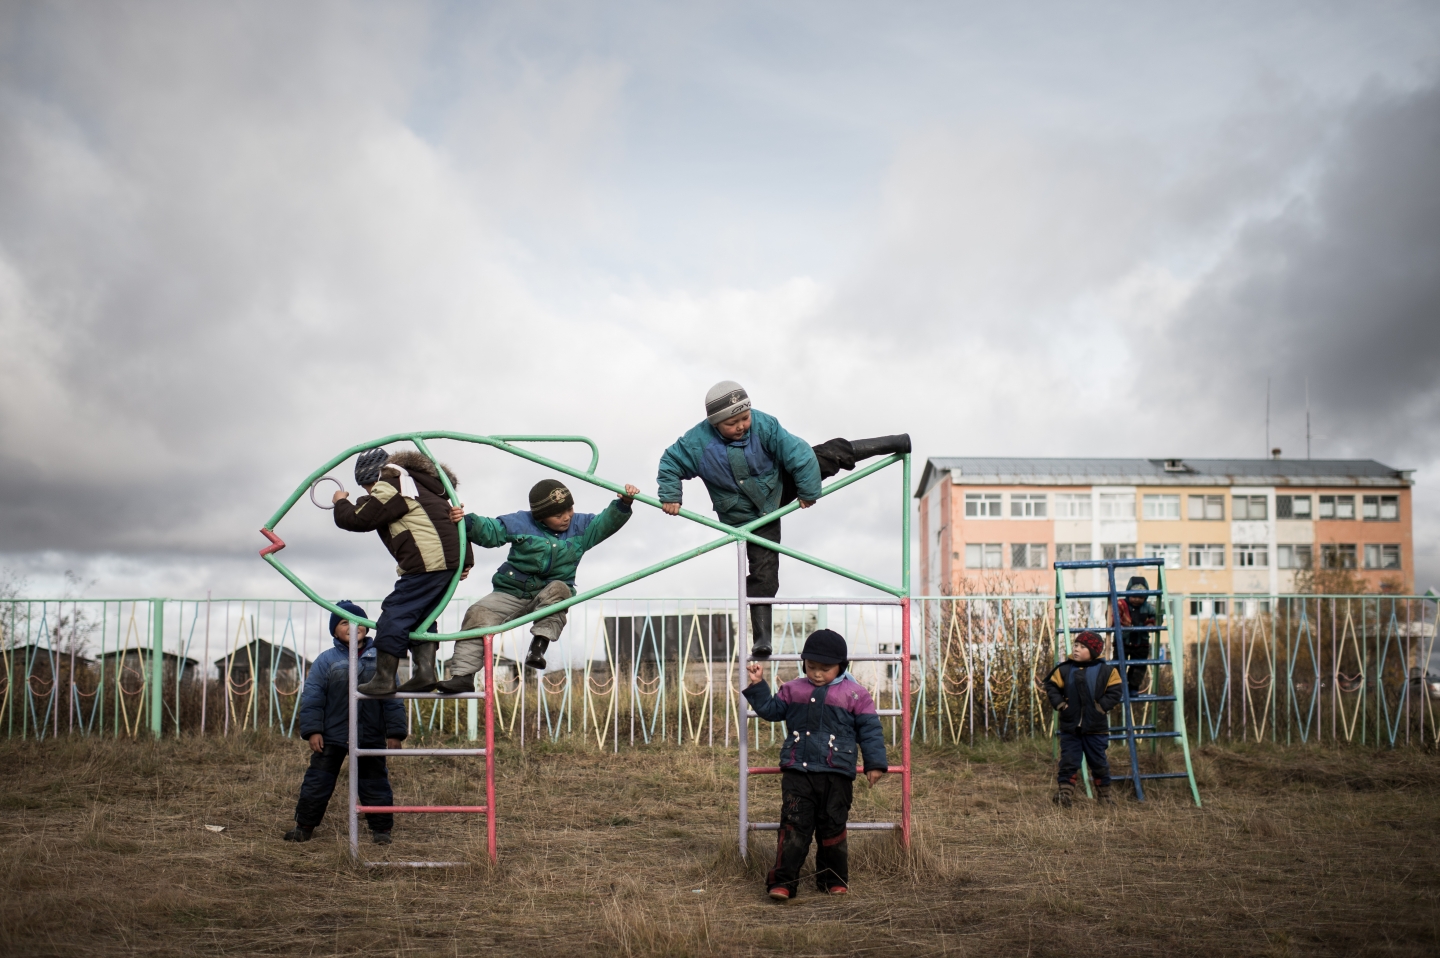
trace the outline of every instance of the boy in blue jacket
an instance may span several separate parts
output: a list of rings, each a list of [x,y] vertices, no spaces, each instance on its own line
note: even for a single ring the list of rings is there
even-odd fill
[[[846,829],[856,773],[857,746],[863,756],[865,776],[872,787],[888,769],[883,733],[874,701],[866,689],[847,673],[848,651],[843,636],[824,628],[808,636],[802,652],[804,675],[783,685],[772,697],[761,663],[753,662],[746,667],[751,684],[742,692],[760,719],[785,720],[787,732],[780,758],[782,773],[782,803],[776,862],[767,877],[768,895],[779,902],[789,900],[798,893],[799,875],[813,837],[817,843],[815,873],[820,891],[839,895],[848,892],[848,853]]]
[[[284,835],[285,841],[306,842],[323,818],[348,750],[348,655],[350,621],[332,613],[329,624],[334,646],[319,655],[308,673],[299,704],[299,736],[307,741],[313,755],[303,780],[295,812],[296,827]],[[404,708],[400,700],[390,699],[385,701],[363,700],[358,703],[359,747],[399,749],[408,732]],[[358,759],[358,788],[361,805],[394,805],[385,756],[365,756]],[[359,681],[369,679],[376,671],[376,650],[364,625],[359,625]],[[374,844],[391,844],[392,813],[366,815]],[[338,606],[360,617],[367,617],[364,609],[345,599]]]
[[[785,430],[775,418],[753,408],[745,389],[731,380],[715,384],[706,395],[706,418],[682,436],[662,454],[658,471],[658,496],[667,515],[678,515],[682,500],[681,481],[698,477],[704,482],[720,522],[738,527],[768,514],[798,498],[802,509],[810,507],[820,496],[821,480],[853,467],[860,460],[881,455],[910,453],[911,446],[908,434],[852,441],[838,437],[814,447]],[[779,553],[747,542],[746,596],[773,597],[778,594]],[[755,604],[750,610],[753,633],[752,657],[768,658],[772,645],[772,606]],[[781,539],[780,519],[755,529],[754,534],[778,543]]]

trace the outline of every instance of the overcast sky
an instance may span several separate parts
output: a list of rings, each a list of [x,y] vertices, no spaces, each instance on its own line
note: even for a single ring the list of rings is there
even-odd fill
[[[723,377],[745,383],[758,406],[810,441],[910,431],[920,465],[929,455],[1264,456],[1267,381],[1271,384],[1270,444],[1303,458],[1308,377],[1315,458],[1371,458],[1415,472],[1417,586],[1440,585],[1440,7],[1433,3],[675,4],[124,3],[7,4],[0,8],[0,565],[49,595],[73,569],[93,595],[291,595],[289,587],[256,557],[260,525],[309,471],[348,446],[405,429],[588,434],[602,446],[601,474],[653,491],[658,453],[702,415],[704,390]],[[887,473],[786,524],[786,542],[895,578],[900,479]],[[375,539],[341,533],[306,502],[282,524],[290,565],[329,594],[383,595],[394,568]],[[581,568],[587,586],[711,538],[704,531],[646,509]],[[457,468],[468,507],[491,514],[518,510],[540,469],[455,445],[436,449]],[[638,594],[733,595],[732,549],[633,589]],[[582,510],[599,509],[609,494],[576,489]],[[823,578],[793,571],[786,584],[820,589]]]

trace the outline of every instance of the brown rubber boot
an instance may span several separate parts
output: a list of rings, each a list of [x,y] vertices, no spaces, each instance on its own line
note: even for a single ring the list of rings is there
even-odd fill
[[[1117,804],[1112,792],[1112,786],[1109,784],[1100,785],[1096,784],[1096,800],[1098,804],[1110,806],[1116,806]]]
[[[1053,798],[1054,802],[1064,808],[1070,808],[1073,803],[1075,792],[1075,785],[1069,782],[1059,784],[1057,792]]]

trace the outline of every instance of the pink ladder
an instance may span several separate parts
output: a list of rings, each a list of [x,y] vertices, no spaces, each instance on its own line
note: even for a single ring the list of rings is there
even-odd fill
[[[494,745],[493,699],[488,694],[493,685],[492,635],[484,637],[484,691],[457,694],[427,693],[396,693],[391,696],[370,696],[358,692],[358,656],[355,643],[349,646],[349,678],[348,822],[350,850],[353,858],[360,862],[358,817],[362,813],[483,814],[487,820],[487,847],[489,859],[494,862],[497,856],[493,749]],[[358,804],[358,758],[372,756],[438,756],[483,756],[485,763],[485,804],[472,806],[431,806],[417,805],[369,806]],[[389,698],[431,700],[484,700],[484,748],[368,749],[358,748],[358,705],[361,700],[385,700]],[[462,861],[364,861],[366,867],[405,867],[428,868],[461,867],[471,863]],[[358,623],[352,619],[350,635],[356,635]]]

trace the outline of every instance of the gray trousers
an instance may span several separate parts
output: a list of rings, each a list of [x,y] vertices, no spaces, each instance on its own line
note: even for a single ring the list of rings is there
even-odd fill
[[[524,599],[505,592],[493,591],[467,608],[461,630],[496,626],[571,597],[572,593],[568,585],[561,581],[551,581],[532,599]],[[457,640],[449,667],[450,676],[472,675],[484,669],[484,638]],[[531,631],[534,636],[554,642],[558,639],[567,621],[567,613],[563,610],[531,623]]]

